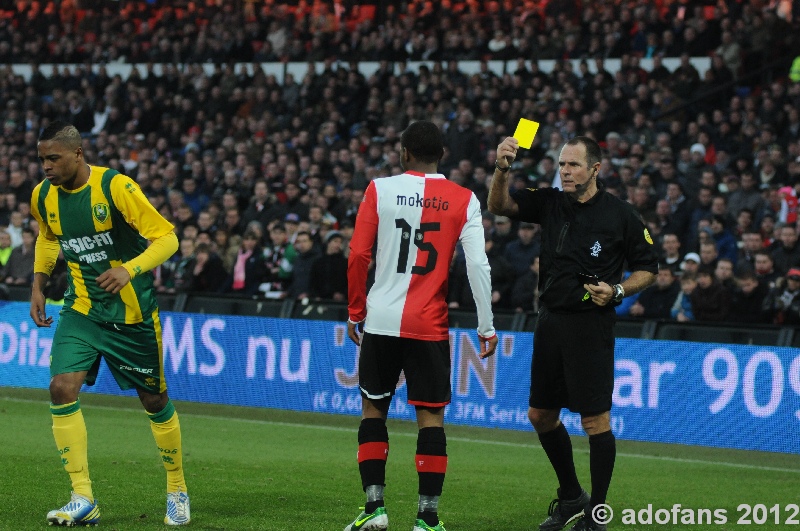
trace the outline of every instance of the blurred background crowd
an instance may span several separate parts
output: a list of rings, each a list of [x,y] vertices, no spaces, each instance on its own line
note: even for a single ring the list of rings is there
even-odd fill
[[[498,142],[524,117],[541,123],[534,145],[513,164],[513,188],[558,186],[557,161],[562,143],[580,133],[594,137],[604,149],[600,178],[606,190],[635,205],[663,256],[657,284],[617,309],[620,315],[636,318],[800,324],[800,250],[797,205],[800,192],[800,59],[800,1],[579,1],[419,1],[402,2],[213,0],[187,1],[0,0],[0,185],[0,263],[5,284],[30,284],[37,224],[30,216],[30,191],[42,178],[37,156],[37,134],[50,120],[65,119],[81,130],[88,162],[113,168],[135,179],[156,208],[176,225],[181,250],[154,273],[159,291],[234,294],[259,297],[347,301],[347,245],[365,188],[372,179],[401,173],[398,135],[415,119],[430,119],[441,125],[447,149],[438,171],[474,191],[485,209]],[[497,311],[536,311],[540,227],[485,213],[483,217],[492,272],[493,305]],[[449,299],[451,308],[473,307],[463,256],[453,255]],[[264,64],[308,62],[304,75],[285,74],[280,81]],[[63,264],[53,278],[51,300],[63,298]],[[138,64],[128,77],[109,73],[108,64]],[[691,58],[710,58],[710,67],[700,72]],[[479,61],[476,72],[462,70],[462,61]],[[359,66],[366,61],[379,64],[366,75]],[[24,75],[10,65],[27,65]]]

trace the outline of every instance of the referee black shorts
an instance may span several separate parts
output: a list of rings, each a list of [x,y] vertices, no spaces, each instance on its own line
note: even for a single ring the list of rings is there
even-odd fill
[[[531,368],[530,407],[540,409],[560,409],[565,407],[576,413],[594,414],[611,410],[614,385],[614,326],[617,315],[612,311],[593,311],[569,313],[553,313],[542,307],[539,314],[534,333],[534,344]]]
[[[359,363],[359,384],[362,396],[374,400],[389,398],[394,395],[402,371],[406,376],[408,403],[415,406],[435,408],[442,407],[451,402],[451,364],[449,340],[431,341],[364,333],[361,344]]]

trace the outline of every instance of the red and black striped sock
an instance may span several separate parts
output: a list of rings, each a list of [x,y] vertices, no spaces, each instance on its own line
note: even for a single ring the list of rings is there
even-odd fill
[[[447,467],[446,438],[444,428],[439,427],[420,428],[417,442],[416,463],[419,479],[419,486],[420,504],[417,518],[421,518],[429,525],[434,526],[438,524],[438,499],[442,492]]]
[[[366,493],[369,486],[379,486],[379,489],[370,489],[370,494],[377,492],[382,493],[382,489],[385,485],[385,471],[389,448],[388,433],[384,419],[378,418],[362,419],[358,433],[358,460],[363,489]],[[368,499],[364,511],[371,514],[376,508],[384,505],[382,494],[379,499]]]

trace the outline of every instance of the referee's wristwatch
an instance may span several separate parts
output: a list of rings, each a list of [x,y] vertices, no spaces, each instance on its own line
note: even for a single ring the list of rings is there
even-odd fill
[[[625,296],[625,291],[621,284],[617,284],[613,286],[613,302],[617,303],[621,302]]]

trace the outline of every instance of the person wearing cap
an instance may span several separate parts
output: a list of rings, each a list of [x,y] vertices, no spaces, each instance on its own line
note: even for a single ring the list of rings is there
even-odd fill
[[[528,416],[559,480],[559,488],[548,517],[538,528],[542,531],[560,530],[583,512],[572,530],[606,530],[606,525],[594,520],[592,510],[605,502],[611,480],[616,453],[615,437],[611,430],[610,415],[614,385],[614,338],[615,308],[625,296],[640,292],[654,282],[658,269],[658,257],[652,238],[633,206],[606,192],[597,177],[601,164],[601,150],[597,142],[587,136],[577,136],[568,141],[561,150],[559,157],[561,189],[524,189],[510,195],[508,181],[510,166],[517,155],[519,142],[510,136],[499,144],[488,205],[494,214],[541,225],[542,241],[540,260],[540,306],[534,337]],[[582,489],[575,470],[570,436],[558,417],[564,407],[581,415],[582,426],[589,436],[592,496]],[[623,266],[626,262],[632,273],[622,281]]]
[[[775,286],[771,288],[764,301],[764,308],[769,314],[772,323],[779,324],[796,325],[800,324],[800,267],[795,267],[790,269],[785,276],[777,281]]]
[[[285,215],[283,222],[287,232],[287,238],[289,242],[293,244],[301,220],[299,215],[295,213],[291,212]]]
[[[694,252],[690,252],[685,255],[683,260],[680,265],[680,269],[683,274],[687,273],[696,274],[700,264],[701,264],[701,260],[699,254]]]
[[[358,367],[362,404],[362,418],[358,433],[358,457],[362,486],[366,495],[366,507],[344,531],[388,528],[388,519],[383,496],[389,441],[386,420],[401,370],[405,373],[408,403],[415,407],[418,428],[415,462],[418,474],[418,512],[413,531],[445,531],[438,517],[438,506],[447,470],[447,444],[444,426],[444,407],[451,402],[451,367],[448,311],[446,298],[450,265],[458,242],[462,245],[478,317],[477,337],[481,359],[493,355],[498,342],[493,323],[490,273],[479,201],[473,192],[447,180],[437,169],[444,152],[444,141],[438,125],[422,120],[409,125],[400,137],[400,160],[404,173],[370,181],[358,212],[350,248],[348,271],[349,304],[348,335],[360,348]],[[367,296],[367,276],[374,262],[375,280]],[[376,238],[379,243],[373,257]]]
[[[528,272],[533,259],[539,255],[541,251],[541,241],[538,235],[538,231],[539,227],[534,223],[522,222],[518,224],[517,234],[517,238],[509,243],[502,254],[512,267],[516,277],[520,277]]]
[[[508,244],[516,239],[514,232],[512,230],[512,222],[507,216],[496,216],[494,220],[493,227],[491,231],[491,240],[493,244],[494,252],[502,255],[504,252]]]

